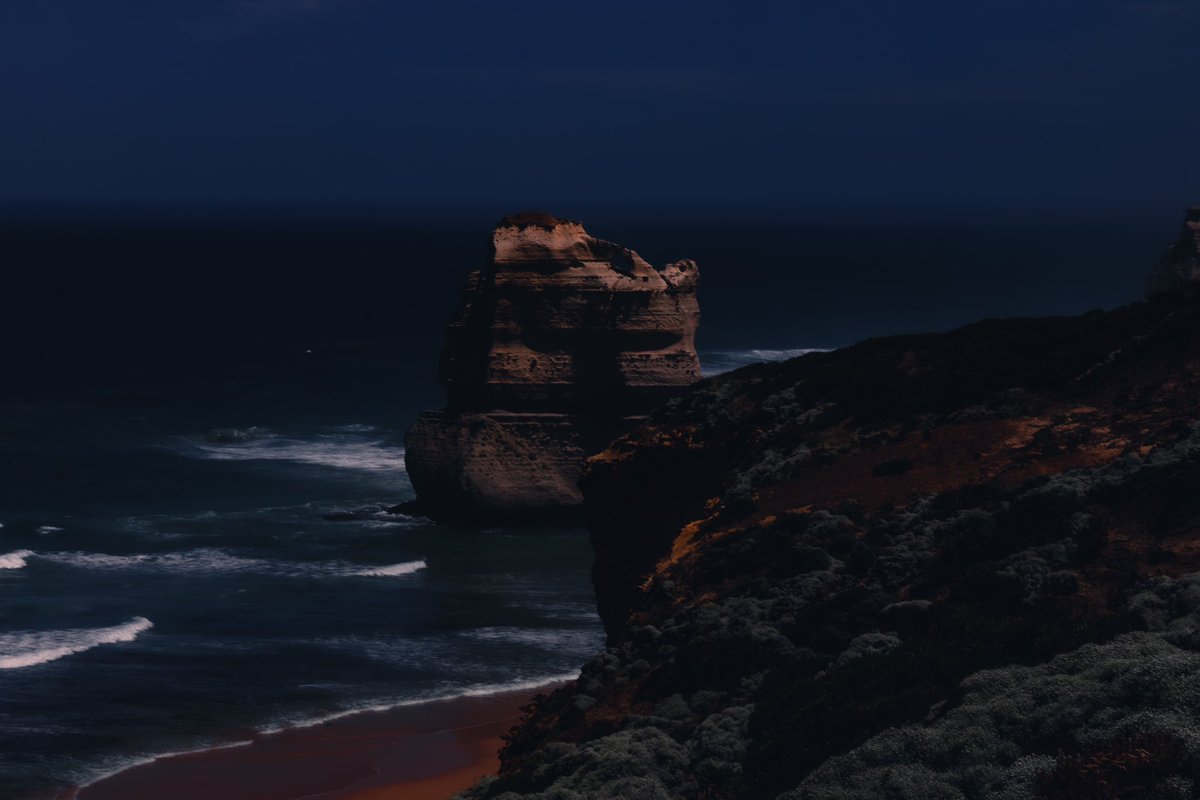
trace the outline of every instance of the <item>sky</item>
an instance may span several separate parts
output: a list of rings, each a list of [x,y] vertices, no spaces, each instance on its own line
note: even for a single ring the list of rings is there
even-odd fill
[[[1200,201],[1200,161],[1197,157],[1200,0],[834,0],[807,2],[426,0],[121,0],[4,0],[0,13],[0,202],[383,206],[451,216],[471,209],[646,210],[695,218],[942,215],[1176,216],[1183,206]]]

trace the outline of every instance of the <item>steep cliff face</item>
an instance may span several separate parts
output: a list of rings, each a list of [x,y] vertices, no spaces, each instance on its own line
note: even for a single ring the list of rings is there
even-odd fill
[[[845,798],[1191,798],[1200,786],[1200,698],[1193,689],[1200,658],[1200,365],[1200,303],[1182,294],[1075,318],[983,322],[946,334],[874,339],[844,350],[740,370],[702,383],[590,461],[583,482],[597,555],[598,593],[610,646],[585,666],[579,681],[539,701],[509,741],[500,775],[468,793],[470,798],[716,798],[806,800]]]
[[[450,324],[439,370],[448,395],[445,411],[424,414],[406,436],[407,467],[422,506],[435,513],[541,513],[576,508],[582,500],[577,483],[585,458],[631,427],[639,417],[701,377],[694,343],[699,316],[697,297],[698,268],[692,261],[679,261],[657,269],[627,248],[590,236],[579,223],[540,214],[525,214],[503,219],[493,232],[492,256],[482,270],[469,275],[460,308]]]
[[[1193,288],[1200,284],[1200,206],[1193,206],[1188,210],[1178,238],[1169,248],[1149,275],[1146,288],[1147,296]]]

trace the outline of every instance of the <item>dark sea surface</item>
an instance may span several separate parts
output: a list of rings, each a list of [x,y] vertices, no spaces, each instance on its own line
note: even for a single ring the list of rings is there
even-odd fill
[[[40,797],[158,754],[238,741],[257,730],[310,722],[357,709],[540,684],[571,675],[603,641],[591,598],[587,533],[577,528],[463,530],[383,511],[413,495],[403,470],[402,433],[421,408],[439,406],[436,354],[465,273],[487,256],[487,229],[302,220],[139,219],[117,215],[98,222],[14,216],[0,230],[0,798]],[[589,225],[594,234],[630,245],[654,263],[694,256],[703,274],[701,348],[707,372],[846,344],[871,335],[944,329],[986,316],[1075,313],[1137,299],[1143,274],[1175,232],[1170,221],[1158,228],[1107,226],[687,226]]]

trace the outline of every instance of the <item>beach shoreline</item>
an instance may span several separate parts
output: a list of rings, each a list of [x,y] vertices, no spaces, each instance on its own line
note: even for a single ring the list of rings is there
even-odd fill
[[[497,770],[504,735],[521,718],[521,709],[537,692],[548,692],[563,684],[559,681],[539,687],[449,698],[343,715],[324,722],[257,734],[249,742],[163,756],[128,768],[87,785],[63,790],[56,800],[132,800],[168,796],[176,800],[322,800],[445,800]]]

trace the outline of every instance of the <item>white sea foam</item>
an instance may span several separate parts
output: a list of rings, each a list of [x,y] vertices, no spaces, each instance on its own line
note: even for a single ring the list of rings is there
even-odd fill
[[[783,361],[812,353],[828,352],[828,349],[814,348],[796,348],[794,349],[756,349],[708,351],[701,354],[702,371],[705,376],[714,376],[756,363]]]
[[[367,424],[347,424],[332,427],[329,429],[337,433],[369,433],[376,430],[375,426]]]
[[[745,352],[752,358],[757,361],[779,361],[794,358],[816,352],[828,352],[828,349],[818,348],[794,348],[792,349],[752,349]]]
[[[0,555],[0,569],[15,570],[20,569],[25,567],[27,563],[26,559],[34,554],[29,550],[20,550]]]
[[[407,562],[378,567],[367,568],[358,570],[352,573],[354,575],[376,577],[392,577],[408,575],[424,569],[428,566],[424,560]]]
[[[158,554],[140,554],[118,555],[99,553],[73,552],[47,552],[35,554],[37,558],[77,568],[101,571],[116,571],[135,570],[152,572],[221,574],[240,573],[271,572],[273,562],[257,559],[239,557],[220,550],[205,549]]]
[[[43,525],[36,528],[38,534],[47,535],[54,533],[63,531],[65,528],[49,525]]]
[[[302,562],[255,558],[236,555],[216,548],[202,548],[193,550],[155,554],[137,554],[119,555],[72,551],[34,553],[24,550],[22,558],[34,557],[74,568],[101,571],[132,571],[186,575],[224,575],[247,574],[302,578],[341,577],[397,577],[412,574],[427,567],[427,562],[421,560],[378,566],[371,566],[340,561]]]
[[[133,641],[143,632],[153,627],[151,621],[143,617],[137,617],[123,624],[105,628],[5,633],[0,635],[0,669],[15,669],[33,666],[50,662],[103,645]]]
[[[194,523],[212,521],[238,523],[245,521],[259,521],[266,517],[273,523],[286,523],[306,527],[319,520],[331,520],[340,525],[347,520],[354,521],[358,533],[365,529],[391,529],[429,524],[424,518],[389,511],[389,502],[371,503],[365,500],[357,503],[330,504],[314,501],[300,504],[256,507],[251,506],[238,510],[192,512],[184,514],[155,514],[122,518],[119,523],[123,531],[136,534],[143,539],[174,539],[195,535],[184,531],[193,530]]]
[[[71,777],[72,782],[85,789],[93,785],[135,768],[159,761],[197,753],[241,748],[253,744],[253,739],[240,739],[231,741],[209,743],[187,750],[171,751],[131,758],[120,755],[109,755],[103,756],[86,768],[82,768]]]
[[[257,733],[267,736],[291,730],[315,727],[356,715],[378,713],[395,709],[453,700],[466,697],[483,697],[512,692],[530,692],[565,683],[579,677],[579,670],[531,678],[520,678],[507,683],[479,684],[455,691],[432,691],[420,696],[373,703],[364,703],[351,708],[320,716],[286,720],[273,725],[260,726]],[[199,746],[192,750],[167,752],[113,763],[86,776],[82,776],[78,782],[86,787],[138,766],[162,759],[202,752],[240,748],[252,744],[252,740],[236,740]]]
[[[527,679],[521,678],[508,683],[480,684],[457,691],[441,692],[434,691],[417,697],[374,703],[366,703],[344,710],[321,716],[284,721],[278,724],[259,727],[258,734],[267,736],[291,730],[311,728],[356,715],[384,712],[389,710],[457,699],[465,697],[483,697],[510,692],[532,691],[558,685],[578,678],[579,670],[573,672],[557,674]],[[253,744],[253,740],[240,739],[201,745],[191,750],[166,752],[129,759],[108,758],[108,763],[90,771],[88,775],[79,775],[77,782],[85,788],[133,768],[162,759],[211,751],[241,748]]]
[[[449,692],[432,692],[416,697],[359,706],[319,717],[287,722],[258,729],[261,734],[268,735],[292,729],[313,727],[355,715],[388,711],[394,709],[470,697],[484,697],[511,692],[530,691],[568,682],[579,677],[580,671],[576,671],[527,679],[518,679],[505,683],[480,684]]]
[[[602,637],[597,631],[572,629],[549,628],[488,627],[466,631],[459,634],[467,638],[484,641],[504,642],[528,645],[559,651],[565,648],[580,649],[590,652],[602,646]]]
[[[288,437],[255,429],[256,434],[243,440],[225,441],[198,441],[185,439],[177,450],[183,454],[209,460],[244,461],[279,461],[361,471],[398,473],[404,470],[404,451],[402,447],[390,446],[378,439],[369,439],[353,433],[318,434],[305,439]]]

